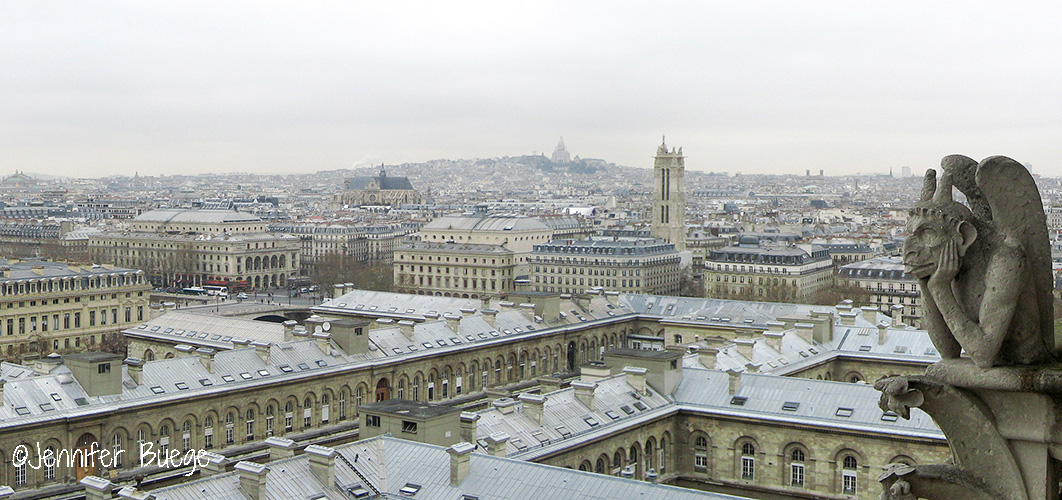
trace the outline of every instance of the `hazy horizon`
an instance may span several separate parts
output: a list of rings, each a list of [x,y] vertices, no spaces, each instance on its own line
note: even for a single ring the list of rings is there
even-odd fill
[[[75,177],[244,171],[265,174],[297,173],[444,159],[489,158],[551,152],[562,135],[571,154],[647,169],[661,137],[685,150],[688,170],[754,173],[882,173],[908,165],[916,173],[954,152],[978,158],[1001,153],[1031,165],[1035,174],[1062,176],[1062,97],[1053,89],[1062,71],[1057,63],[1062,34],[1054,25],[1062,5],[1035,5],[814,2],[539,3],[513,6],[495,3],[413,4],[215,2],[66,4],[3,1],[0,95],[0,175],[20,171]]]

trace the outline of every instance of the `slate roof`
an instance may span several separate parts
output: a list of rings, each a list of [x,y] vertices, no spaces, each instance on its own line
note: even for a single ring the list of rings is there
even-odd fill
[[[475,453],[470,457],[469,472],[457,486],[450,485],[450,459],[447,448],[404,440],[385,435],[336,447],[335,484],[325,485],[310,471],[307,454],[270,462],[266,481],[266,500],[311,498],[348,499],[346,489],[363,485],[362,479],[354,473],[353,466],[382,495],[378,498],[395,499],[412,497],[418,500],[460,500],[463,495],[492,500],[543,498],[562,500],[637,498],[736,500],[741,497],[682,488]],[[242,500],[246,498],[239,488],[238,472],[229,472],[177,485],[155,489],[150,492],[159,500],[200,500],[207,498],[222,500]],[[419,485],[419,490],[412,496],[400,491],[409,484]]]
[[[273,343],[284,342],[284,328],[282,324],[260,321],[250,321],[243,319],[212,315],[195,314],[179,311],[169,311],[165,314],[123,331],[123,335],[130,337],[138,337],[178,344],[186,344],[217,349],[232,349],[235,345],[231,342],[234,338]]]
[[[159,209],[146,212],[136,217],[134,221],[182,223],[215,223],[238,222],[257,222],[263,220],[252,214],[230,210],[188,209]]]
[[[346,189],[351,190],[364,190],[371,180],[377,180],[376,185],[382,190],[414,190],[413,186],[407,177],[379,176],[358,176],[347,181]]]
[[[463,215],[452,215],[438,218],[423,226],[422,230],[426,231],[435,230],[499,231],[551,231],[550,227],[539,219],[520,215],[489,215],[485,216]]]

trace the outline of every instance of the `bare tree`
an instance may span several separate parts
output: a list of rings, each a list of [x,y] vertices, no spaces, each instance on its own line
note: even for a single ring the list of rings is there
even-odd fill
[[[331,252],[316,257],[310,275],[311,281],[320,288],[325,295],[330,295],[336,284],[347,283],[354,283],[357,288],[369,290],[392,291],[394,287],[392,266],[385,264],[360,260],[353,256],[335,252]]]

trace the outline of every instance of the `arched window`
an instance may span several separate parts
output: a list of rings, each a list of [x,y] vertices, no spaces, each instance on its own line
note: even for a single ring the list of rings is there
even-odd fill
[[[22,462],[14,464],[14,484],[17,486],[25,485],[27,482],[27,465],[30,461],[28,460]]]
[[[233,412],[229,412],[226,416],[225,421],[225,441],[226,445],[230,445],[234,443],[234,431],[235,415]]]
[[[600,474],[604,474],[606,466],[606,459],[599,457],[595,464],[595,468],[594,472]]]
[[[622,452],[618,449],[613,456],[612,467],[615,469],[622,467]]]
[[[204,448],[209,449],[213,448],[214,419],[210,416],[207,416],[204,420]],[[139,441],[139,435],[138,438]]]
[[[330,399],[329,395],[326,394],[322,396],[321,413],[321,419],[322,425],[327,424],[329,421]]]
[[[434,374],[429,374],[427,381],[427,401],[433,401],[435,398],[434,388],[435,384],[435,378]]]
[[[248,409],[246,412],[246,418],[245,422],[246,426],[246,437],[247,441],[254,441],[254,433],[255,411],[252,409]]]
[[[742,445],[741,462],[741,473],[742,479],[753,480],[755,475],[755,447],[751,443],[747,442]]]
[[[182,451],[187,452],[192,449],[191,442],[191,422],[186,420],[182,425]]]
[[[398,382],[397,397],[399,399],[405,399],[405,391],[406,383],[404,379],[403,379]]]
[[[294,405],[290,401],[286,403],[285,410],[285,431],[288,432],[292,431],[293,427],[293,415]]]
[[[694,464],[695,470],[702,472],[706,471],[708,466],[708,441],[706,437],[702,436],[698,436],[694,442]]]
[[[123,437],[121,433],[115,433],[112,438],[112,457],[114,457],[114,468],[122,468],[122,463],[121,458],[124,453],[123,448]]]
[[[339,420],[346,420],[347,416],[347,400],[346,389],[343,389],[340,393],[337,400],[339,415]]]
[[[56,474],[56,465],[57,461],[56,456],[56,449],[52,446],[48,446],[45,450],[43,462],[44,466],[44,479],[47,481],[55,480]]]
[[[842,477],[842,493],[853,495],[857,492],[857,470],[858,464],[857,460],[854,456],[848,455],[843,458]]]
[[[170,429],[168,425],[163,424],[160,428],[159,435],[159,447],[160,453],[164,455],[169,449],[170,433]]]
[[[308,428],[312,426],[312,409],[313,403],[311,398],[307,397],[304,401],[303,407],[304,409],[303,414],[304,428]]]
[[[266,410],[266,436],[273,436],[274,432],[275,412],[275,408],[271,403]]]
[[[360,407],[363,403],[364,391],[360,386],[356,388],[355,397],[355,411],[358,412]]]
[[[796,448],[790,454],[791,461],[790,466],[790,485],[796,487],[804,487],[805,483],[805,454],[803,450]]]

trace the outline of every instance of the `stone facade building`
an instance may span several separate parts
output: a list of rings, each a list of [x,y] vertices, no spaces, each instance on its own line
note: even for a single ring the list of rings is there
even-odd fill
[[[679,255],[673,244],[657,239],[597,238],[584,240],[554,240],[544,244],[535,245],[532,253],[531,288],[536,292],[581,293],[592,287],[600,287],[627,293],[669,294],[678,292],[681,272]]]
[[[147,212],[130,221],[128,230],[103,232],[90,236],[89,247],[94,260],[122,266],[143,269],[154,285],[182,287],[229,283],[232,288],[258,289],[284,286],[299,270],[300,240],[292,235],[269,233],[266,222],[254,215],[228,210],[164,209]]]
[[[906,273],[901,257],[879,257],[842,266],[839,270],[837,276],[838,281],[845,286],[858,287],[870,292],[871,304],[883,312],[894,315],[892,319],[917,327],[921,326],[922,315],[924,311],[918,282]]]
[[[0,359],[15,362],[25,357],[39,357],[51,352],[67,353],[98,349],[109,337],[147,318],[150,287],[141,271],[110,266],[85,266],[35,260],[0,260]]]
[[[762,244],[754,238],[748,241],[744,237],[739,245],[712,250],[705,262],[704,278],[706,293],[710,296],[739,296],[771,298],[777,300],[799,300],[810,296],[823,289],[833,286],[834,268],[828,251],[813,245],[782,245]]]
[[[173,337],[176,357],[147,362],[104,356],[45,360],[33,366],[1,364],[0,456],[9,456],[16,447],[40,442],[43,448],[124,450],[125,461],[107,468],[128,481],[139,473],[133,451],[145,442],[157,449],[238,449],[270,437],[293,437],[348,432],[362,404],[399,398],[419,402],[465,402],[497,394],[515,394],[540,384],[547,396],[568,376],[587,363],[611,359],[607,352],[627,345],[629,339],[657,337],[672,347],[674,335],[737,338],[744,335],[766,335],[767,322],[779,316],[809,315],[812,307],[789,304],[748,304],[702,299],[610,293],[564,299],[529,294],[523,303],[354,291],[322,304],[304,325],[284,324],[282,341],[268,342],[232,337],[232,349],[180,346],[189,329],[163,325],[166,315],[153,320],[156,335]],[[543,447],[534,461],[578,468],[605,455],[611,460],[622,447],[621,470],[633,464],[632,477],[645,478],[651,462],[661,480],[715,483],[714,487],[784,488],[780,457],[790,442],[805,445],[810,489],[823,499],[837,481],[831,474],[843,475],[844,449],[856,452],[858,485],[898,446],[905,446],[905,423],[884,422],[884,433],[865,432],[865,443],[854,427],[836,426],[817,416],[777,410],[777,415],[763,419],[732,405],[717,387],[730,387],[726,373],[701,369],[689,384],[712,389],[683,396],[680,380],[661,372],[680,368],[650,360],[643,399],[665,396],[673,402],[654,410],[602,408],[598,427],[618,430],[600,434],[557,431],[557,447]],[[34,469],[7,462],[0,469],[0,482],[20,491],[71,482],[102,471],[99,465]],[[740,477],[740,452],[748,441],[755,447],[753,480]],[[704,474],[695,470],[698,431],[711,442]],[[744,376],[735,395],[748,397],[747,410],[757,409],[756,382]],[[943,448],[933,437],[912,436],[910,441]],[[852,416],[859,419],[881,418],[858,406]],[[632,428],[612,427],[610,411]],[[735,314],[731,323],[711,320],[719,314]],[[857,498],[871,498],[868,490],[858,487]],[[853,317],[854,328],[868,324],[863,318]],[[833,405],[852,399],[846,392]],[[729,311],[741,310],[753,321]],[[652,462],[641,459],[649,449]],[[801,411],[822,405],[807,403]]]

